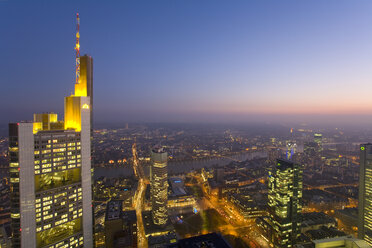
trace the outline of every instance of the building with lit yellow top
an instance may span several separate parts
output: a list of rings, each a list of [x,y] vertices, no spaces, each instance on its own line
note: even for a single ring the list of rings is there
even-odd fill
[[[65,119],[59,122],[57,114],[51,113],[35,114],[32,122],[9,123],[9,163],[11,194],[12,242],[12,247],[42,248],[93,247],[92,191],[91,186],[91,137],[92,85],[92,59],[88,56],[82,56],[82,62],[81,85],[74,86],[78,93],[65,98]]]

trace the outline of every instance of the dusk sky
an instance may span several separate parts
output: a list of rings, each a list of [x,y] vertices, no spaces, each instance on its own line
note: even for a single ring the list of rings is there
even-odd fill
[[[31,120],[33,113],[52,111],[63,114],[63,98],[73,91],[75,72],[75,14],[79,11],[81,20],[81,53],[91,55],[94,60],[94,117],[97,122],[170,121],[239,121],[279,119],[289,115],[294,119],[301,116],[348,116],[352,115],[368,117],[372,116],[372,1],[321,0],[317,1],[255,1],[181,0],[85,1],[22,1],[0,0],[0,122]]]

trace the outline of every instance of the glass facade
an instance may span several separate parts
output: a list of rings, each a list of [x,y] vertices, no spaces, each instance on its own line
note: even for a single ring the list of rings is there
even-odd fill
[[[82,196],[81,173],[81,154],[80,133],[72,130],[55,130],[53,131],[38,131],[33,137],[33,158],[30,164],[34,164],[33,169],[28,178],[21,178],[19,173],[23,168],[19,166],[19,155],[22,155],[24,149],[18,147],[18,139],[21,132],[15,132],[10,137],[10,149],[11,164],[10,162],[12,201],[12,216],[13,242],[13,247],[24,247],[25,245],[21,245],[21,235],[22,229],[28,229],[31,234],[36,236],[35,246],[30,244],[30,247],[83,247],[82,216]],[[33,215],[35,219],[34,225],[21,225],[19,220],[23,214],[20,209],[20,205],[24,205],[21,195],[19,184],[23,179],[34,184],[33,192],[28,192],[32,197],[34,208]],[[19,127],[12,124],[11,130]]]
[[[152,150],[151,156],[152,160],[151,173],[151,188],[152,210],[152,216],[154,224],[159,225],[165,225],[168,219],[167,206],[168,195],[167,168],[167,153],[161,149],[156,150]]]
[[[358,238],[363,239],[370,245],[372,246],[372,144],[363,144],[360,148],[360,162],[359,185],[359,189],[358,218]]]
[[[272,241],[275,247],[293,247],[296,243],[296,241],[300,234],[300,227],[301,223],[300,218],[302,207],[301,198],[302,200],[302,167],[290,161],[286,160],[278,159],[275,167],[269,174],[269,179],[268,186],[269,190],[268,195],[268,204],[269,208],[270,222],[272,229]]]

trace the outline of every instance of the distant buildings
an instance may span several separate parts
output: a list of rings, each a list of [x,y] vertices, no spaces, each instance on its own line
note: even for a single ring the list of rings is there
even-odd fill
[[[168,220],[167,206],[168,196],[168,185],[167,178],[168,180],[167,167],[167,158],[168,154],[161,148],[154,148],[151,152],[151,158],[152,162],[150,174],[151,186],[150,194],[151,192],[152,212],[152,219],[154,224],[160,226],[165,225]]]
[[[272,228],[272,241],[275,247],[293,247],[300,234],[301,223],[300,219],[302,191],[302,167],[288,160],[278,159],[276,165],[269,175],[269,179],[268,186],[269,190],[268,195],[268,209],[270,217],[270,224]]]
[[[321,133],[314,133],[314,142],[318,144],[318,151],[321,152],[322,150],[322,140],[323,138]]]
[[[297,149],[297,145],[295,141],[291,140],[286,142],[286,158],[289,160],[291,160],[293,155],[296,153]]]
[[[358,238],[366,240],[372,246],[372,144],[364,144],[360,146],[360,162],[359,185],[359,190],[358,221]]]

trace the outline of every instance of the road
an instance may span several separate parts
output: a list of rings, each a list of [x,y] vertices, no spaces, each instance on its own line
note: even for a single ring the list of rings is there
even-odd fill
[[[134,204],[133,204],[136,211],[137,221],[137,241],[138,247],[144,248],[148,248],[148,243],[146,238],[145,233],[142,215],[143,204],[144,200],[145,190],[148,183],[145,177],[143,169],[140,163],[139,162],[136,147],[136,143],[134,143],[132,147],[133,157],[133,169],[136,176],[139,179],[138,184],[137,190],[134,199]]]
[[[237,236],[243,239],[245,243],[252,247],[264,247],[262,248],[270,247],[269,241],[261,234],[255,222],[255,218],[249,219],[245,219],[236,207],[225,199],[219,200],[216,196],[208,194],[206,189],[203,184],[203,179],[199,175],[195,175],[196,180],[201,186],[204,197],[203,196],[199,202],[199,206],[204,210],[210,208],[215,209],[219,214],[226,222],[228,224],[221,226],[219,226],[218,229],[222,234],[226,235],[230,235]],[[260,178],[256,179],[260,181]]]
[[[145,234],[144,226],[142,216],[143,201],[146,187],[146,184],[144,179],[140,179],[138,185],[137,191],[135,197],[134,204],[136,212],[137,220],[137,233],[138,247],[148,248],[147,240]]]

